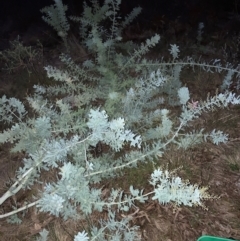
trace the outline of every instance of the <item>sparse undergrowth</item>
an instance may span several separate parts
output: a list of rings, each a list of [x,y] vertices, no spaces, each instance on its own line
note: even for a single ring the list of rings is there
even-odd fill
[[[194,157],[194,147],[198,150],[228,142],[229,136],[223,132],[229,131],[229,125],[235,129],[238,125],[237,119],[230,110],[231,120],[222,108],[240,104],[240,98],[229,90],[234,78],[238,87],[239,68],[229,64],[222,66],[219,60],[213,60],[209,63],[197,61],[189,57],[180,60],[180,48],[175,44],[171,44],[169,51],[172,57],[168,62],[163,59],[153,61],[143,57],[150,49],[158,44],[160,37],[156,35],[139,46],[131,42],[121,42],[121,34],[124,29],[141,11],[137,8],[121,22],[117,16],[120,2],[107,0],[102,7],[94,0],[91,6],[84,5],[84,11],[82,17],[70,17],[81,24],[81,44],[86,50],[88,58],[77,64],[71,58],[67,35],[70,25],[65,15],[66,7],[59,1],[41,11],[48,16],[43,19],[54,28],[62,39],[67,51],[59,57],[64,65],[61,69],[51,66],[46,66],[47,75],[52,81],[51,85],[34,84],[34,93],[26,98],[26,102],[4,96],[0,100],[0,118],[7,126],[0,135],[0,143],[11,143],[12,151],[24,154],[15,179],[11,177],[12,182],[0,199],[3,209],[2,218],[9,217],[7,221],[20,224],[25,215],[29,215],[35,224],[26,240],[43,228],[37,240],[61,240],[56,231],[61,229],[51,226],[48,214],[40,217],[34,212],[26,213],[28,208],[36,206],[36,210],[63,218],[65,224],[58,223],[68,235],[66,239],[76,241],[95,240],[167,240],[176,237],[166,225],[163,220],[169,225],[172,219],[176,233],[182,231],[181,241],[186,237],[194,239],[198,234],[194,231],[199,225],[198,217],[207,211],[199,210],[196,206],[209,207],[210,203],[203,200],[221,197],[228,180],[213,180],[208,169],[224,174],[214,166],[215,160],[210,160],[206,168],[206,162],[201,158],[194,169],[191,162],[196,162],[199,158]],[[215,94],[197,93],[191,97],[187,82],[180,79],[183,67],[199,68],[207,72],[226,72],[222,81],[216,83],[219,90]],[[217,114],[212,113],[220,110],[223,126],[215,122]],[[179,222],[189,215],[188,225],[179,227]],[[149,232],[151,224],[159,231],[159,235]],[[214,185],[220,187],[220,192],[215,192]],[[72,227],[67,229],[66,222],[71,222]],[[207,193],[205,186],[209,186],[211,195]],[[23,194],[21,201],[15,197]],[[177,176],[186,177],[186,182]],[[7,205],[6,200],[14,200]],[[212,208],[209,215],[217,209]],[[209,141],[214,144],[202,144]],[[218,199],[210,202],[222,202]],[[233,234],[238,235],[235,228]],[[191,209],[181,206],[191,206]],[[13,206],[12,212],[8,209]],[[233,165],[228,167],[233,170]],[[188,230],[191,225],[193,230]]]

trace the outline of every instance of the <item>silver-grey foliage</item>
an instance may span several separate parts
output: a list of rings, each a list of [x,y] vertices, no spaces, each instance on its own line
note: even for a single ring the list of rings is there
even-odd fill
[[[62,54],[61,59],[66,67],[61,69],[51,66],[44,67],[48,76],[54,83],[50,86],[34,85],[34,94],[26,99],[31,114],[27,113],[23,103],[17,99],[4,96],[0,99],[0,120],[10,126],[0,133],[0,143],[12,143],[14,151],[24,151],[26,155],[22,162],[22,166],[17,172],[17,180],[0,199],[0,204],[23,188],[31,188],[37,182],[42,183],[41,171],[57,170],[59,175],[55,182],[46,183],[33,202],[10,213],[2,214],[0,218],[6,217],[35,205],[43,212],[47,212],[65,218],[84,218],[94,211],[108,211],[108,220],[103,220],[76,234],[74,241],[99,240],[138,240],[137,227],[130,227],[128,215],[119,221],[115,212],[128,212],[132,209],[136,209],[138,201],[143,203],[150,197],[162,204],[173,202],[177,205],[203,205],[202,200],[212,197],[204,189],[188,183],[168,172],[157,169],[152,173],[150,183],[154,189],[148,193],[130,186],[128,194],[120,189],[112,189],[108,196],[103,197],[101,188],[96,188],[93,184],[121,174],[120,170],[136,166],[140,161],[145,162],[154,158],[160,158],[170,144],[186,149],[205,141],[211,141],[215,144],[225,143],[229,137],[220,130],[214,130],[209,133],[199,130],[192,129],[190,123],[199,117],[204,112],[208,112],[231,105],[240,104],[240,97],[228,91],[232,75],[239,75],[238,69],[230,65],[223,67],[217,59],[210,63],[195,61],[191,58],[179,59],[180,51],[178,45],[171,45],[169,50],[173,60],[166,62],[162,60],[154,62],[144,58],[145,54],[161,40],[158,34],[138,46],[131,42],[121,42],[123,29],[139,14],[140,8],[135,8],[122,22],[118,15],[120,0],[105,0],[103,7],[96,0],[92,0],[89,7],[85,2],[82,17],[70,17],[79,24],[83,46],[92,57],[77,65],[68,54]],[[186,66],[199,67],[208,72],[228,71],[222,87],[226,92],[210,97],[203,102],[190,100],[189,88],[181,86],[181,70]],[[67,34],[70,25],[65,14],[67,7],[62,4],[61,0],[55,0],[55,4],[42,10],[48,16],[43,19],[54,28],[66,43]],[[93,149],[99,143],[106,145],[109,151],[94,156]],[[171,113],[171,106],[179,107],[180,115]],[[132,149],[125,153],[121,152],[125,145],[129,145]],[[48,234],[44,231],[40,240],[46,240]]]

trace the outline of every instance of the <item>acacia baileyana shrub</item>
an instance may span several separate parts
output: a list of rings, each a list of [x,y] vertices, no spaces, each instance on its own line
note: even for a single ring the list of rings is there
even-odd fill
[[[34,183],[44,183],[43,188],[34,199],[25,206],[13,210],[13,212],[0,215],[1,218],[8,217],[10,222],[20,222],[20,212],[35,205],[42,212],[46,212],[64,219],[75,218],[89,219],[93,211],[101,212],[107,209],[108,219],[93,223],[85,230],[79,230],[75,237],[74,241],[97,240],[138,240],[138,227],[130,225],[126,214],[120,221],[116,216],[116,212],[125,212],[149,199],[156,200],[161,204],[173,202],[177,205],[191,206],[195,205],[204,206],[203,200],[211,197],[206,191],[206,187],[199,187],[186,182],[167,170],[163,171],[160,167],[153,171],[148,181],[153,188],[149,193],[136,189],[130,183],[128,195],[120,189],[112,189],[108,196],[103,198],[102,189],[92,185],[121,174],[121,169],[136,167],[139,162],[145,162],[161,158],[162,154],[168,149],[169,145],[185,149],[209,140],[217,145],[228,140],[228,135],[217,129],[205,133],[204,129],[196,130],[192,124],[204,112],[209,112],[219,108],[240,104],[240,97],[228,91],[233,76],[239,77],[239,70],[230,65],[223,67],[217,59],[210,63],[194,61],[191,57],[179,58],[180,49],[176,44],[171,45],[169,50],[172,57],[170,61],[159,60],[153,61],[144,58],[145,54],[161,40],[158,34],[138,46],[131,41],[123,42],[121,36],[125,27],[131,23],[140,12],[141,8],[135,8],[126,18],[119,18],[119,0],[106,0],[102,6],[97,1],[92,0],[90,7],[84,2],[84,10],[81,17],[70,17],[70,20],[80,23],[81,44],[89,54],[90,58],[79,64],[75,63],[68,52],[68,33],[70,26],[66,13],[67,7],[59,0],[55,0],[55,4],[43,9],[44,20],[56,30],[66,46],[66,53],[60,56],[65,67],[61,69],[51,66],[44,67],[48,76],[53,82],[51,86],[35,85],[33,95],[26,98],[26,104],[14,98],[0,97],[0,118],[8,127],[0,133],[0,143],[12,143],[12,151],[25,153],[21,168],[16,172],[16,181],[0,199],[1,204],[14,194],[25,188],[34,188]],[[226,72],[226,77],[223,81],[221,93],[202,101],[191,101],[188,87],[182,85],[180,73],[185,66],[201,68],[208,72]],[[55,182],[45,183],[41,175],[43,170],[50,172],[56,169],[59,175]],[[92,149],[100,143],[108,147],[108,151],[94,156]],[[43,230],[40,234],[39,240],[47,240],[48,230]],[[178,114],[172,113],[172,105],[179,109]],[[122,152],[126,145],[128,151]]]

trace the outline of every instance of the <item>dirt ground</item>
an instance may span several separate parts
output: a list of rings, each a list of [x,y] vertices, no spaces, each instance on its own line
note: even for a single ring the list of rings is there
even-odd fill
[[[230,107],[227,111],[220,110],[215,113],[203,116],[197,124],[207,126],[208,128],[217,127],[221,128],[229,134],[229,141],[226,145],[214,146],[208,143],[186,151],[173,149],[168,150],[160,159],[156,161],[155,165],[168,167],[171,171],[181,166],[177,173],[185,180],[189,179],[191,183],[195,183],[201,186],[207,186],[209,193],[216,197],[204,202],[206,208],[198,207],[175,207],[172,205],[159,205],[157,202],[150,200],[145,204],[137,205],[139,209],[129,211],[134,214],[131,223],[140,226],[139,236],[142,240],[149,241],[196,241],[200,236],[205,234],[222,237],[240,239],[240,122],[240,107]],[[36,240],[36,235],[45,227],[49,232],[49,241],[69,241],[73,240],[74,236],[85,223],[71,220],[66,221],[46,214],[38,213],[35,208],[31,208],[25,214],[22,223],[18,225],[6,223],[6,220],[0,220],[0,241],[25,241]],[[5,145],[0,148],[0,196],[10,187],[13,182],[14,173],[21,164],[22,154],[9,154],[7,150],[9,149],[9,145]],[[202,98],[206,98],[207,93],[214,93],[219,83],[219,79],[224,76],[213,77],[204,74],[192,73],[189,76],[186,72],[185,84],[189,84],[195,99]],[[1,94],[13,95],[18,97],[27,92],[34,81],[27,81],[22,89],[19,91],[16,81],[16,76],[9,77],[5,72],[1,72],[1,83],[0,90]],[[134,172],[135,177],[131,177],[127,171],[123,177],[117,178],[111,181],[115,185],[123,187],[128,186],[130,182],[148,190],[150,186],[140,183],[139,178],[148,180],[151,171],[147,165],[143,166]],[[11,210],[12,205],[22,206],[24,201],[33,195],[36,190],[23,191],[11,198],[0,207],[0,213],[2,214]],[[214,54],[210,51],[209,46],[205,46],[205,58],[215,58]],[[200,90],[198,87],[203,85],[203,81],[209,81],[213,81]],[[185,50],[186,54],[191,55],[191,49]],[[180,41],[184,41],[187,37],[183,34]],[[54,65],[53,58],[44,62],[50,62]],[[109,183],[103,183],[108,188],[112,187]],[[96,215],[92,218],[96,220],[100,217]],[[60,51],[52,49],[56,53]],[[58,61],[55,53],[55,60]],[[193,83],[190,79],[194,79]]]
[[[131,210],[128,214],[134,213],[131,223],[140,226],[139,236],[146,241],[196,241],[198,237],[205,234],[222,237],[231,237],[236,239],[240,239],[240,147],[240,137],[234,137],[227,145],[216,146],[209,144],[184,152],[182,151],[170,150],[166,152],[156,165],[162,166],[166,165],[172,170],[181,166],[178,173],[184,180],[189,179],[191,183],[195,183],[201,186],[207,186],[210,194],[215,196],[215,198],[204,202],[206,209],[201,207],[175,207],[171,205],[160,205],[155,201],[150,200],[145,204],[137,204],[139,211],[135,213],[136,210]],[[5,220],[1,220],[0,225],[0,234],[1,240],[22,241],[34,240],[35,235],[44,228],[50,231],[50,241],[71,241],[83,223],[71,220],[65,222],[58,218],[46,214],[38,213],[35,208],[31,208],[25,215],[22,224],[18,225],[14,224],[8,224]],[[1,194],[5,191],[13,175],[14,170],[20,163],[21,156],[17,155],[7,156],[3,156],[4,152],[3,150],[0,155],[1,167]],[[30,191],[24,193],[20,193],[7,201],[1,209],[2,214],[11,210],[11,205],[15,204],[22,205],[27,198],[33,194]],[[111,181],[113,186],[127,187],[128,183],[135,183],[147,191],[150,187],[146,184],[142,184],[135,180],[127,173],[123,176]],[[136,169],[133,175],[137,177],[144,174],[146,181],[149,177],[150,173],[146,166],[145,172]],[[92,219],[97,221],[100,216],[96,214]],[[112,186],[106,183],[106,188],[110,189]]]

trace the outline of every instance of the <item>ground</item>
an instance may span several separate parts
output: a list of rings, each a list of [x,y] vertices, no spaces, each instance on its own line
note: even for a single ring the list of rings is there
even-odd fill
[[[125,171],[124,176],[101,184],[107,193],[113,185],[127,190],[130,183],[136,187],[150,190],[149,177],[153,168],[159,166],[173,170],[177,169],[176,174],[187,180],[200,186],[206,186],[213,198],[204,201],[204,207],[176,207],[171,204],[161,205],[151,199],[145,204],[136,204],[138,209],[132,209],[129,213],[120,215],[132,215],[131,223],[140,226],[139,236],[144,240],[149,241],[196,241],[200,236],[205,234],[223,237],[231,237],[240,240],[240,131],[240,108],[231,106],[226,110],[218,110],[209,114],[205,114],[194,124],[210,130],[214,128],[218,128],[229,133],[229,143],[216,146],[206,143],[186,151],[170,148],[163,156],[151,163],[143,164],[134,169]],[[20,225],[10,224],[3,219],[0,223],[0,240],[5,241],[24,241],[35,240],[36,235],[45,227],[50,233],[49,241],[71,241],[84,222],[70,220],[66,221],[46,214],[38,213],[35,208],[31,208],[25,214],[23,221]],[[1,72],[1,80],[0,93],[20,98],[32,91],[30,89],[34,82],[40,82],[44,73],[41,69],[43,64],[48,63],[55,65],[59,63],[58,57],[60,45],[56,48],[51,46],[44,49],[45,58],[36,64],[32,75],[28,76],[27,68],[22,68],[26,62],[14,73],[10,75],[4,71]],[[199,71],[193,72],[183,71],[183,82],[191,89],[193,101],[207,98],[207,94],[214,94],[224,76],[219,74],[213,75]],[[1,195],[10,187],[13,182],[14,173],[21,164],[21,160],[24,154],[9,154],[10,145],[3,145],[0,149],[0,175],[1,179],[0,190]],[[207,60],[222,56],[224,52],[217,52],[223,45],[214,46],[214,37],[211,43],[202,45],[201,49],[192,43],[188,48],[183,48],[182,55],[202,55]],[[1,214],[10,211],[12,205],[21,206],[27,198],[32,196],[36,191],[36,189],[21,192],[9,199],[1,208]],[[174,35],[174,39],[184,46],[189,41],[187,26],[185,26],[184,34]],[[163,45],[159,46],[161,52],[168,40],[163,38]],[[160,56],[158,49],[150,57]],[[92,220],[98,220],[100,215],[96,213]],[[225,42],[231,42],[230,36]],[[21,81],[21,85],[17,84],[16,80]],[[174,33],[166,32],[168,36]],[[133,37],[136,38],[136,32]]]

